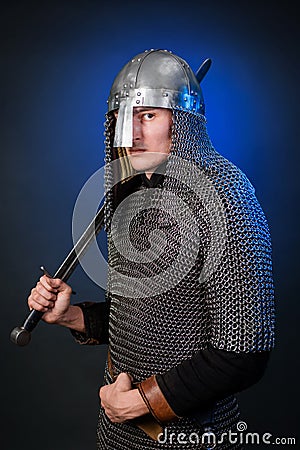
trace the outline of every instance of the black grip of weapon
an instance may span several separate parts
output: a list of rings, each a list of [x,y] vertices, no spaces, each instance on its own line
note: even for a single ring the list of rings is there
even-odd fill
[[[45,312],[35,310],[33,309],[28,316],[25,321],[23,325],[23,328],[27,330],[29,332],[33,331],[33,330],[36,326],[42,317],[44,313]]]
[[[102,228],[104,223],[104,207],[103,205],[71,251],[56,272],[53,278],[59,278],[65,282],[71,275],[79,262],[79,258],[82,256],[89,245]],[[43,316],[44,312],[32,310],[21,327],[15,327],[10,334],[10,340],[18,346],[26,346],[30,341],[32,332]]]

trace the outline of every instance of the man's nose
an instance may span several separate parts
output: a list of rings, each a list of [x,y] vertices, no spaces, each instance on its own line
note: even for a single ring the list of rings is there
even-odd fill
[[[141,139],[142,137],[142,131],[141,122],[137,117],[133,117],[133,141],[137,141]]]

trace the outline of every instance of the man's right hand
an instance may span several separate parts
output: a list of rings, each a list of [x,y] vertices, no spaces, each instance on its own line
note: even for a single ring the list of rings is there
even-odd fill
[[[48,323],[60,323],[64,320],[70,307],[70,300],[72,292],[71,287],[60,279],[54,279],[43,275],[37,284],[31,291],[31,293],[28,298],[28,304],[31,310],[33,309],[44,312],[42,319]]]

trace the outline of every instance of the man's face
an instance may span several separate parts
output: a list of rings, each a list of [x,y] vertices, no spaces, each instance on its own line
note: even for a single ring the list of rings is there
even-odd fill
[[[143,172],[148,172],[152,173],[162,162],[166,160],[169,153],[170,153],[171,141],[172,111],[164,108],[136,107],[133,110],[133,132],[132,147],[127,147],[126,151],[132,165],[135,170]]]

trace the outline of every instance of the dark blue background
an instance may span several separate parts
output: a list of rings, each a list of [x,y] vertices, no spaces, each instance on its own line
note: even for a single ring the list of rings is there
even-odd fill
[[[34,332],[31,344],[25,348],[15,347],[8,339],[11,328],[22,323],[27,314],[26,297],[40,275],[39,267],[42,263],[53,273],[71,247],[71,216],[76,197],[90,175],[103,164],[103,125],[107,96],[114,76],[133,55],[148,48],[166,48],[183,57],[195,71],[206,57],[212,57],[213,65],[202,84],[205,97],[209,133],[217,150],[238,165],[250,178],[269,221],[273,242],[277,313],[277,346],[264,379],[259,384],[239,396],[249,431],[271,432],[274,436],[296,436],[296,424],[298,381],[296,370],[297,334],[299,319],[298,283],[299,261],[299,154],[298,145],[299,129],[298,60],[298,18],[292,2],[224,1],[185,1],[180,4],[169,1],[128,2],[64,1],[58,2],[10,2],[1,7],[1,227],[2,238],[1,247],[1,346],[2,350],[1,389],[1,448],[8,450],[26,449],[37,450],[89,450],[94,448],[98,405],[97,391],[102,379],[105,348],[77,346],[65,329],[41,323]],[[102,294],[79,267],[70,281],[79,299],[100,299]]]

